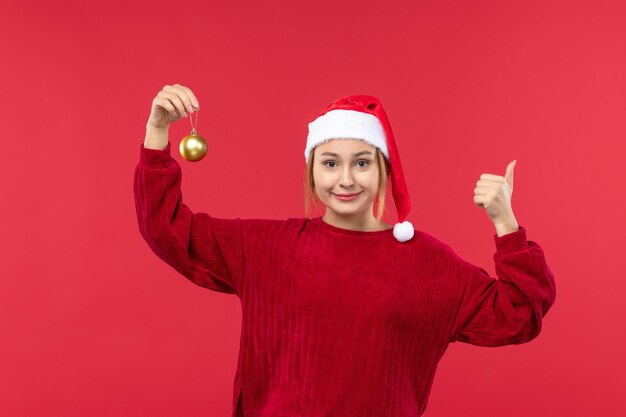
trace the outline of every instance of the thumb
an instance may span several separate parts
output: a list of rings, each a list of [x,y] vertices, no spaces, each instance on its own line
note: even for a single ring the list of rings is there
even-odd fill
[[[514,175],[514,168],[516,164],[516,160],[512,160],[507,166],[505,176],[506,181],[509,183],[511,190],[513,189]]]

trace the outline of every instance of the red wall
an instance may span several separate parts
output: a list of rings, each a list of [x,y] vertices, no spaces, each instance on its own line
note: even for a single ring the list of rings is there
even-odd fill
[[[152,99],[165,84],[189,85],[199,98],[198,131],[209,141],[208,157],[196,164],[182,160],[184,197],[190,208],[220,217],[281,218],[304,216],[302,187],[307,124],[332,100],[347,94],[374,94],[382,99],[396,136],[413,205],[409,221],[454,247],[460,255],[494,273],[494,228],[483,209],[473,204],[473,189],[481,173],[504,174],[507,163],[517,158],[512,204],[518,221],[543,248],[557,281],[557,301],[545,320],[542,334],[529,344],[486,349],[458,343],[451,345],[439,366],[426,413],[428,417],[467,416],[624,416],[623,394],[625,382],[625,263],[626,3],[622,1],[421,1],[211,2],[204,1],[4,2],[0,16],[0,60],[2,140],[0,229],[0,408],[6,416],[230,416],[232,384],[237,361],[241,313],[238,298],[194,286],[153,254],[138,232],[132,190],[132,179]],[[174,151],[191,126],[187,118],[169,128]]]

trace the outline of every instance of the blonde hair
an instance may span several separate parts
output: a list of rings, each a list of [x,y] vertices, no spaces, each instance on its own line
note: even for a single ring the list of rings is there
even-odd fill
[[[376,158],[379,170],[379,186],[377,196],[375,200],[377,203],[377,213],[376,218],[380,222],[385,210],[385,200],[387,184],[387,179],[389,172],[389,163],[385,158],[382,152],[376,147]],[[314,157],[315,147],[310,153],[309,160],[305,168],[305,188],[304,193],[305,215],[308,219],[310,216],[310,202],[313,201],[318,209],[323,210],[323,207],[320,206],[322,203],[315,191],[314,176],[313,177]]]

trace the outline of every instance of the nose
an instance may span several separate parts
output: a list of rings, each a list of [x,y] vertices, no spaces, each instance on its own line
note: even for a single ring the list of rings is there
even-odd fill
[[[341,177],[340,184],[343,187],[348,188],[353,187],[354,183],[351,171],[349,166],[345,166],[342,171]]]

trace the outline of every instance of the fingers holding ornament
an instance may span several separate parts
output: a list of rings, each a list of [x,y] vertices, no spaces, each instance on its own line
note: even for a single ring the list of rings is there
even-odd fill
[[[199,112],[199,103],[197,98],[190,88],[177,84],[164,86],[155,99],[159,101],[160,105],[166,110],[165,119],[168,124],[190,115],[191,133],[183,138],[180,143],[179,148],[180,154],[184,159],[192,162],[196,162],[204,158],[207,152],[207,144],[204,138],[198,134],[196,130]],[[195,113],[195,124],[193,119]]]

